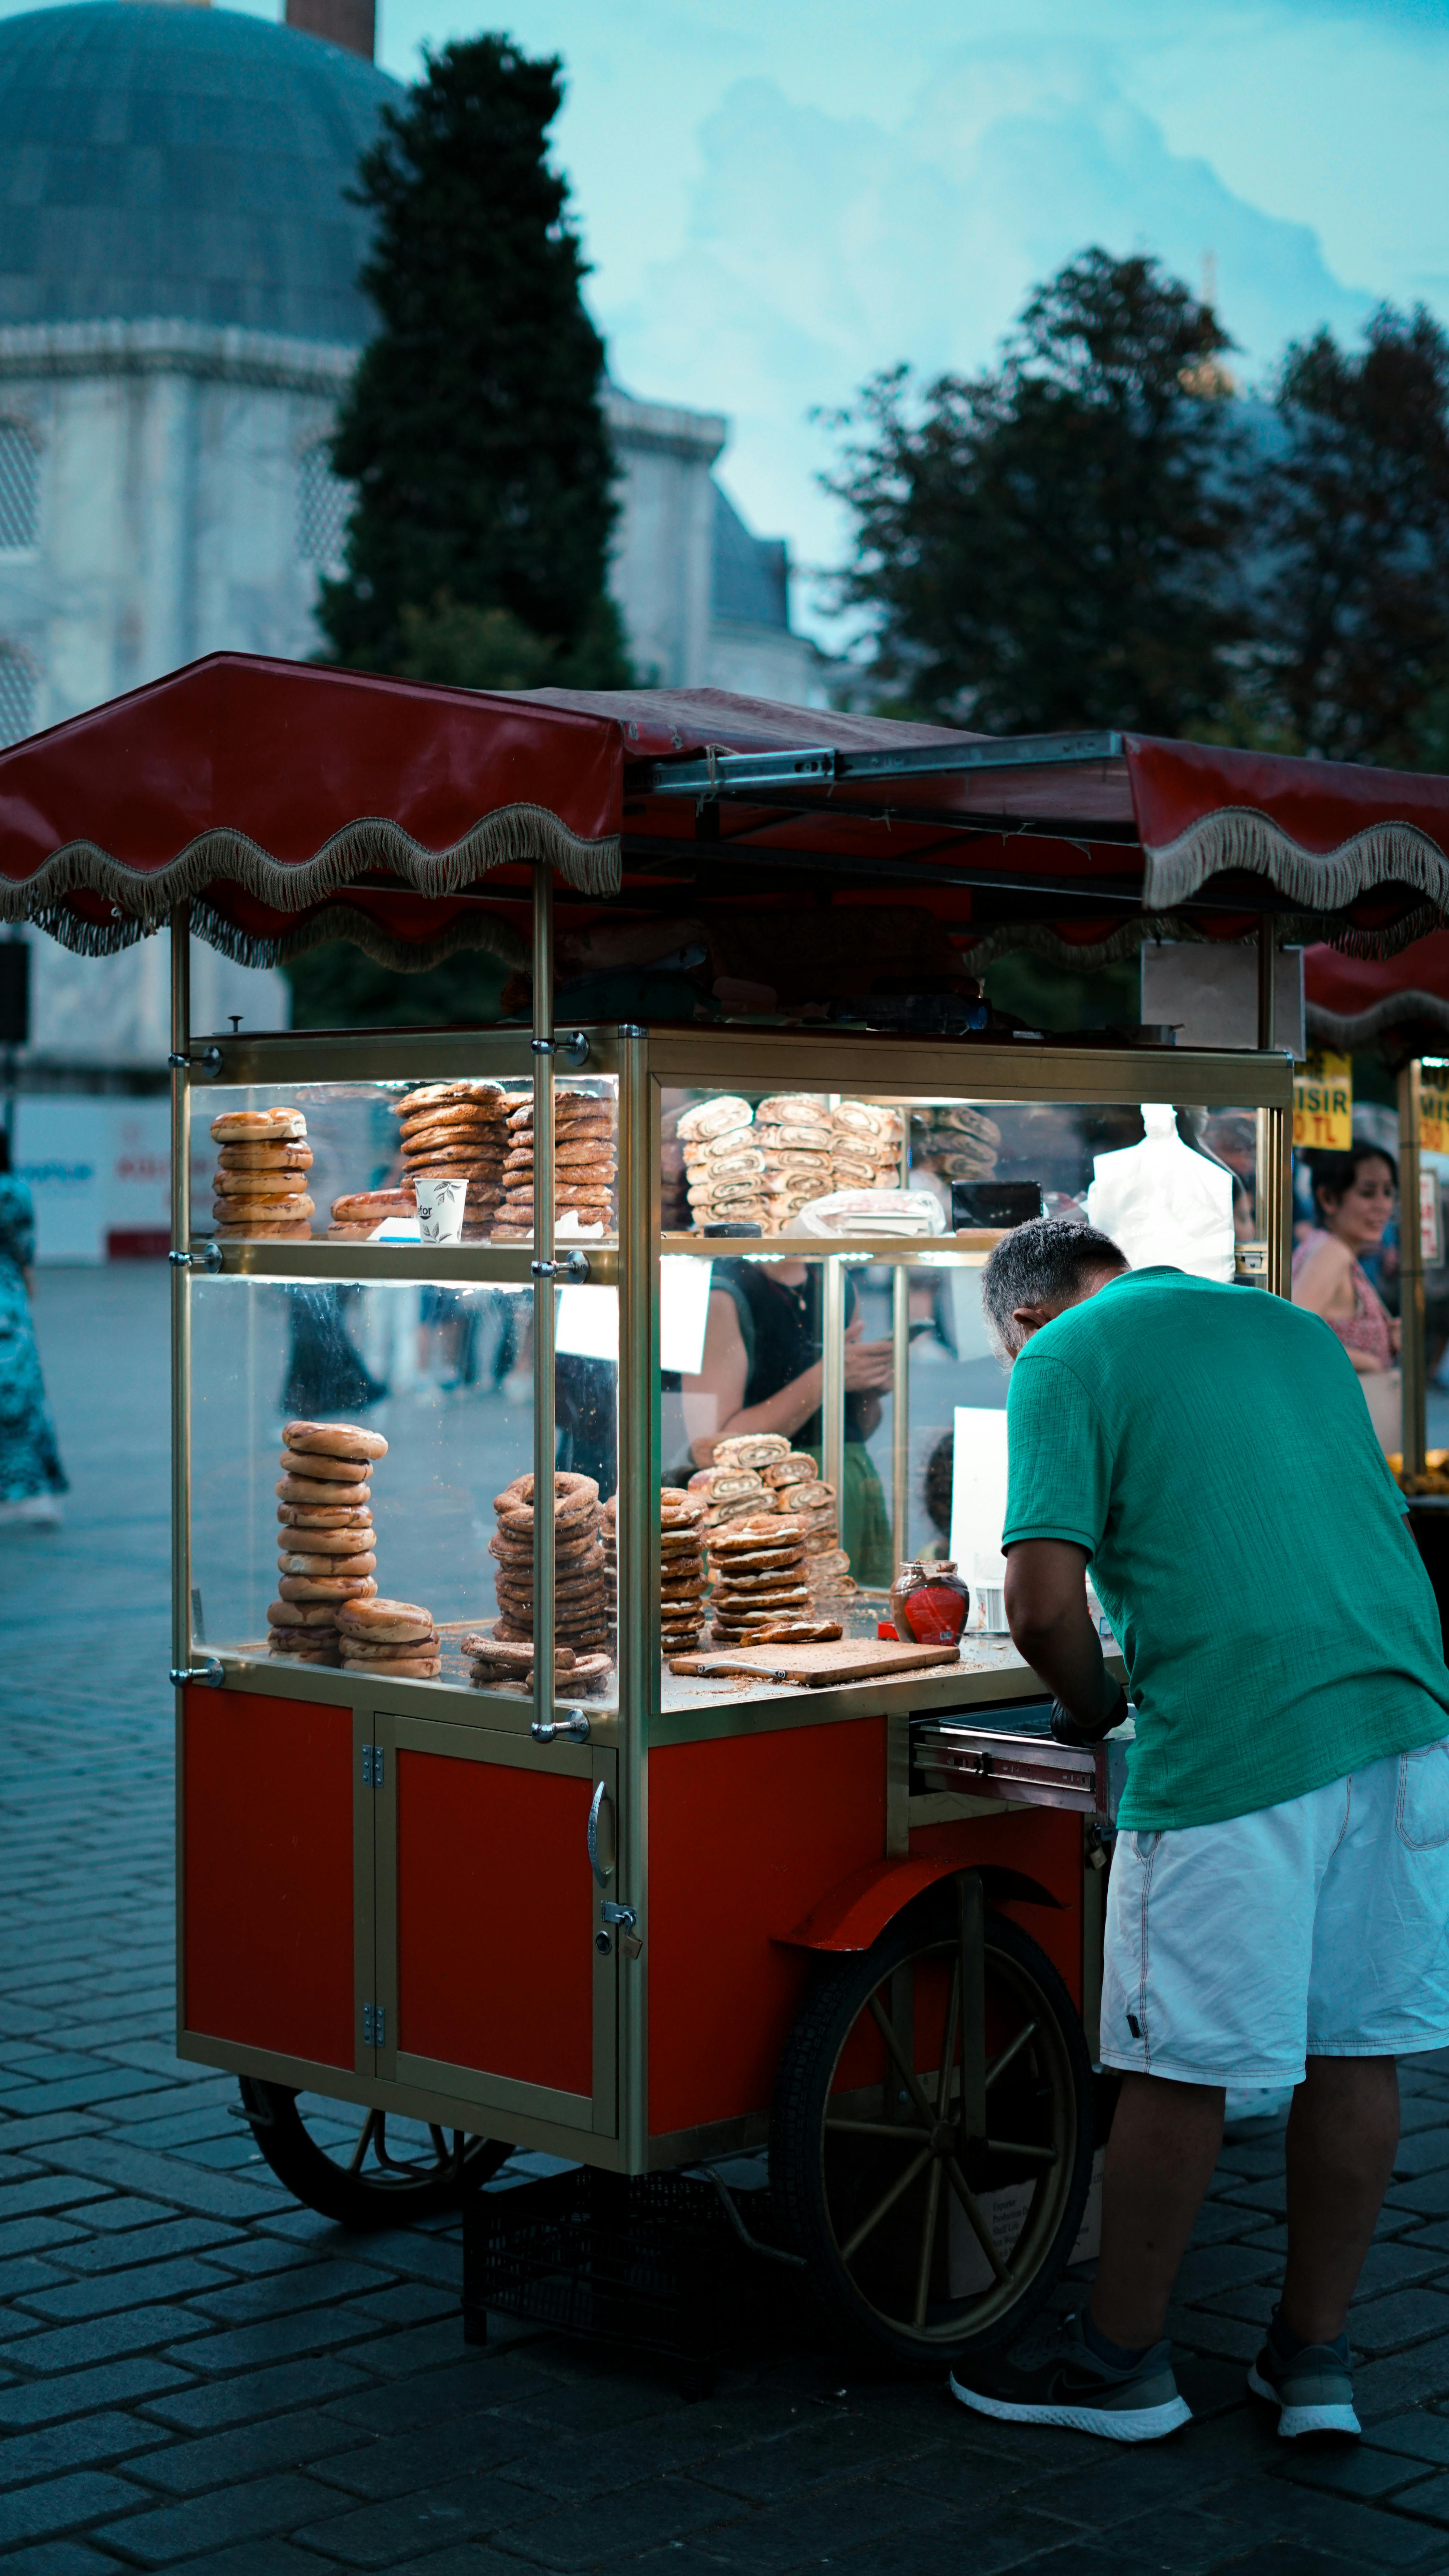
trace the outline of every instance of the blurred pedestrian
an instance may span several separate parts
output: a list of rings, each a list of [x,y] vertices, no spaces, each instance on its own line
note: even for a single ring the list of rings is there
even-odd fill
[[[1400,1331],[1363,1266],[1382,1246],[1385,1230],[1397,1210],[1398,1176],[1396,1161],[1382,1148],[1361,1141],[1348,1152],[1315,1154],[1310,1158],[1316,1225],[1296,1247],[1292,1262],[1292,1301],[1322,1316],[1337,1335],[1359,1377],[1381,1447],[1392,1453],[1402,1447],[1402,1382],[1398,1364]]]
[[[0,1127],[0,1523],[58,1524],[62,1517],[61,1495],[69,1489],[48,1410],[30,1308],[30,1274],[35,1252],[35,1217],[30,1190],[12,1171],[8,1132]]]

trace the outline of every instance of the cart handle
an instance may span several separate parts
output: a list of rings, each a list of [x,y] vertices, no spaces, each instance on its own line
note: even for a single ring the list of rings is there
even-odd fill
[[[606,1806],[609,1805],[607,1783],[601,1779],[595,1788],[589,1811],[587,1830],[587,1847],[591,1868],[596,1881],[601,1888],[607,1885],[614,1872],[612,1809],[610,1805],[610,1828],[607,1839],[608,1849],[601,1853],[601,1826]]]

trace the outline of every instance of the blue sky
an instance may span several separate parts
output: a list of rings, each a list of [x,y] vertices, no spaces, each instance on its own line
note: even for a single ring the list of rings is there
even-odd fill
[[[1087,242],[1153,251],[1196,284],[1211,253],[1225,322],[1243,346],[1239,374],[1259,378],[1285,339],[1327,322],[1350,338],[1376,300],[1426,301],[1449,320],[1449,201],[1442,140],[1449,131],[1449,0],[1095,0],[848,0],[512,0],[505,16],[455,0],[380,0],[382,62],[408,78],[422,44],[504,23],[529,50],[563,55],[570,89],[556,137],[595,272],[589,290],[617,378],[636,393],[728,413],[734,428],[722,475],[758,532],[787,535],[802,567],[837,558],[843,529],[816,480],[831,443],[809,412],[843,403],[869,373],[903,358],[927,370],[985,363],[1033,282]]]

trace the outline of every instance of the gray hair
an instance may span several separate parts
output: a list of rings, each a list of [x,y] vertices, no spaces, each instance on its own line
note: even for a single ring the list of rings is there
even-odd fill
[[[1129,1267],[1126,1257],[1111,1238],[1087,1224],[1040,1216],[1007,1233],[990,1254],[982,1275],[982,1305],[988,1332],[998,1356],[1009,1363],[1018,1353],[1025,1338],[1013,1319],[1016,1309],[1038,1305],[1065,1305],[1076,1301],[1101,1274]]]

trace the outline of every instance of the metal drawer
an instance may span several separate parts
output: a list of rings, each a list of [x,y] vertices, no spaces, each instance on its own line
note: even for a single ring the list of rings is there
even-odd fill
[[[1127,1740],[1115,1739],[1096,1746],[1074,1747],[1058,1744],[1044,1728],[1039,1732],[987,1722],[924,1718],[914,1721],[911,1730],[911,1792],[918,1794],[953,1792],[1015,1804],[1034,1804],[1069,1809],[1112,1826],[1126,1777]]]

